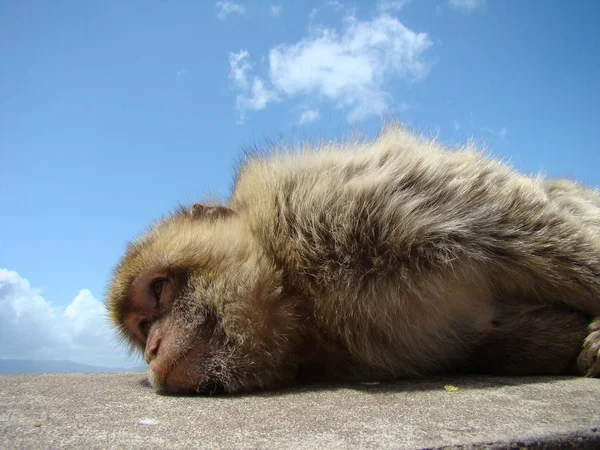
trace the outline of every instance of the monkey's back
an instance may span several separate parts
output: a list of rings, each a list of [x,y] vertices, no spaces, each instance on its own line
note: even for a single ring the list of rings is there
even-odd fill
[[[541,183],[526,177],[466,146],[450,153],[431,141],[424,141],[397,128],[389,128],[375,143],[333,146],[291,154],[277,154],[250,160],[240,173],[229,205],[241,214],[267,254],[284,272],[288,281],[311,305],[316,338],[322,346],[347,350],[357,362],[397,376],[431,370],[450,363],[492,319],[495,298],[515,296],[536,298],[554,290],[560,282],[570,294],[591,295],[574,280],[575,275],[587,276],[593,285],[594,274],[571,273],[581,268],[568,266],[554,267],[552,262],[589,256],[590,261],[600,253],[600,245],[592,232],[552,201]]]

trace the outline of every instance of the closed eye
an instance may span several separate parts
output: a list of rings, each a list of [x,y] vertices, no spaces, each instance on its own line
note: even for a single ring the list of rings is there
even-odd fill
[[[160,305],[161,296],[163,291],[164,285],[167,280],[166,278],[158,278],[151,283],[151,291],[155,298],[156,302],[156,306],[159,307]]]
[[[144,339],[147,339],[151,324],[150,320],[145,319],[141,321],[140,322],[138,326],[141,333],[143,335]]]

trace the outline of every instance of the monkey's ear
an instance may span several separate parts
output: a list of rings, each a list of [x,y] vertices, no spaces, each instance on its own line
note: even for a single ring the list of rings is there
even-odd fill
[[[194,204],[191,210],[191,214],[193,218],[201,218],[205,217],[214,218],[222,218],[231,216],[236,214],[233,210],[224,206],[216,205],[210,205]]]

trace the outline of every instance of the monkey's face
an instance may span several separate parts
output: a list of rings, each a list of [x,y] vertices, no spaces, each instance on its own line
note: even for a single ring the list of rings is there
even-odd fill
[[[108,306],[112,319],[129,342],[142,351],[149,368],[149,377],[153,387],[170,392],[231,392],[272,386],[293,377],[296,365],[295,351],[302,338],[294,302],[283,295],[280,274],[258,249],[248,231],[237,217],[224,210],[213,216],[182,211],[159,224],[132,245],[116,270],[109,289]]]

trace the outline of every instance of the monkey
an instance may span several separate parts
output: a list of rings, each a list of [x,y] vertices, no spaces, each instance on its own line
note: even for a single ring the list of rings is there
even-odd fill
[[[598,218],[598,212],[600,209],[600,196],[597,191],[579,185],[570,180],[563,179],[545,181],[544,186],[550,198],[569,213],[577,217],[579,221],[583,221],[586,227],[593,232],[600,238],[600,221]]]
[[[111,320],[125,341],[144,354],[150,383],[159,391],[170,393],[228,394],[276,388],[310,380],[365,381],[420,377],[440,373],[479,373],[525,375],[568,374],[595,377],[600,376],[600,194],[571,180],[550,180],[524,175],[470,142],[453,149],[394,124],[385,126],[374,140],[339,141],[289,148],[284,146],[246,156],[238,168],[230,195],[223,203],[183,206],[159,220],[132,242],[114,269],[107,291],[107,307]]]

